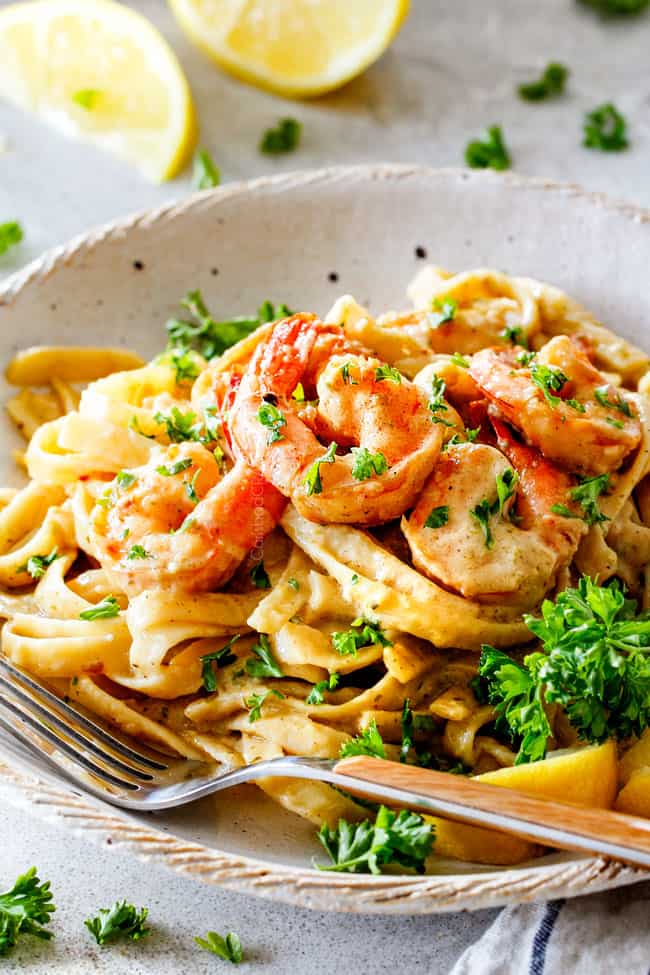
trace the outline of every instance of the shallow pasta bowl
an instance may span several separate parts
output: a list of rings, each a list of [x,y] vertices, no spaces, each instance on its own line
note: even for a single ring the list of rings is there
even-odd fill
[[[452,270],[488,266],[549,281],[565,290],[621,335],[643,346],[650,346],[645,323],[650,321],[650,294],[646,285],[650,246],[650,212],[615,204],[571,187],[505,176],[391,166],[368,166],[320,171],[230,185],[97,230],[43,256],[0,288],[0,358],[6,362],[18,348],[34,344],[123,344],[151,357],[165,342],[164,324],[188,289],[201,288],[210,307],[225,315],[250,311],[266,299],[324,313],[338,295],[348,292],[375,311],[402,306],[405,286],[422,264],[421,255]],[[488,868],[437,860],[434,876],[368,876],[321,874],[310,866],[318,850],[313,828],[251,789],[219,796],[180,810],[143,817],[122,813],[67,787],[5,736],[0,741],[0,792],[11,803],[27,803],[40,815],[59,818],[92,839],[106,839],[206,881],[319,909],[395,913],[425,913],[579,894],[634,882],[647,875],[621,865],[570,854],[552,854],[514,868]],[[7,425],[2,463],[3,483],[20,483],[10,453],[14,435]]]

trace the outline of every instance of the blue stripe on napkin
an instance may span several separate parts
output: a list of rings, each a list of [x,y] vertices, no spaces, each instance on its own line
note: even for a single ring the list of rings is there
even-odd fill
[[[529,975],[543,975],[545,966],[547,946],[560,912],[565,903],[563,899],[548,902],[545,912],[533,939],[529,971]]]

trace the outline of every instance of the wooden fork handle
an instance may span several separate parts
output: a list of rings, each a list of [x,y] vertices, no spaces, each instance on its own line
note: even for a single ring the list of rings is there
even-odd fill
[[[391,790],[400,794],[394,796],[395,804],[469,824],[511,834],[551,847],[607,856],[641,868],[650,868],[650,821],[602,809],[589,808],[540,798],[531,794],[508,789],[461,776],[364,756],[355,756],[338,761],[334,771],[350,780],[349,791],[355,793],[354,781],[360,782],[359,793],[366,797],[373,794],[368,784],[378,785],[377,800],[391,803]]]

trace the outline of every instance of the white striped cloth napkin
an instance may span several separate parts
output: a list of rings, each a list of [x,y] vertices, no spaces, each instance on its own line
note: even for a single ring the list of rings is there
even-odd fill
[[[650,975],[650,882],[641,884],[587,897],[506,908],[480,939],[463,953],[449,975]]]

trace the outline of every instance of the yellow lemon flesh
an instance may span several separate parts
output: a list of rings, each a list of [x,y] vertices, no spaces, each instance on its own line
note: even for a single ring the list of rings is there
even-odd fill
[[[362,72],[387,49],[408,12],[410,0],[261,0],[169,0],[172,10],[188,36],[223,68],[244,80],[288,97],[306,97],[318,95],[338,87]]]
[[[615,805],[617,811],[626,813],[650,819],[650,767],[643,767],[634,771],[626,784],[619,793]]]
[[[67,134],[94,143],[135,164],[150,179],[157,181],[172,177],[189,160],[196,142],[195,115],[189,87],[174,53],[156,29],[138,13],[112,0],[32,0],[0,9],[0,96],[56,126]]]
[[[541,761],[481,774],[475,780],[506,788],[515,789],[545,798],[568,802],[587,807],[610,808],[614,801],[617,785],[617,754],[615,744],[610,741],[603,745],[558,751]],[[436,827],[435,851],[437,855],[483,864],[506,865],[519,863],[538,854],[540,848],[532,843],[506,834],[431,817],[427,817]]]

